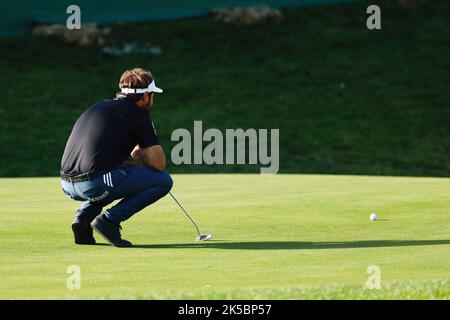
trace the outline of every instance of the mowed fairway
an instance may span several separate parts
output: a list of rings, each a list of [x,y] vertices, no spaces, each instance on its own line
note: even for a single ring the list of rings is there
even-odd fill
[[[123,236],[135,244],[135,248],[119,249],[104,245],[105,241],[97,235],[98,246],[74,246],[70,226],[77,203],[67,198],[61,191],[58,178],[24,178],[0,179],[0,299],[55,298],[59,299],[86,298],[164,299],[193,298],[285,299],[340,298],[348,299],[387,298],[450,299],[450,179],[426,178],[312,175],[193,175],[174,175],[174,192],[198,222],[203,233],[212,232],[216,236],[213,241],[196,243],[194,228],[169,196],[124,222]],[[370,290],[365,287],[368,277],[367,268],[372,265],[379,266],[381,271],[381,290]],[[73,265],[79,266],[81,271],[81,290],[68,290],[67,285],[67,268]],[[378,213],[379,221],[369,221],[370,212]]]

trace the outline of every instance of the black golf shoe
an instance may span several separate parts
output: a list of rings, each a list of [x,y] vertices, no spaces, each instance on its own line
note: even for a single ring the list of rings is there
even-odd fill
[[[75,218],[72,223],[72,230],[74,235],[74,239],[76,244],[85,245],[95,245],[96,243],[95,239],[93,236],[93,230],[91,226],[90,225],[90,220],[85,218],[75,217]]]
[[[91,223],[92,228],[97,232],[111,245],[117,247],[131,247],[132,243],[128,241],[121,238],[120,230],[121,228],[120,224],[117,224],[107,219],[103,213],[94,219]]]

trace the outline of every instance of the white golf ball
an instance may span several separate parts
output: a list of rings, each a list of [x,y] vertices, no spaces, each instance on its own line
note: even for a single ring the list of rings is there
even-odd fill
[[[374,221],[378,219],[378,215],[376,213],[372,213],[371,215],[370,213],[370,220]]]

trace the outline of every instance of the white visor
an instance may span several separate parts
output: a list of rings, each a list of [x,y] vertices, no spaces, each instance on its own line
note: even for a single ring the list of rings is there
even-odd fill
[[[121,88],[121,93],[130,94],[139,94],[143,93],[148,92],[162,93],[163,91],[162,89],[157,87],[155,84],[154,78],[147,88]]]

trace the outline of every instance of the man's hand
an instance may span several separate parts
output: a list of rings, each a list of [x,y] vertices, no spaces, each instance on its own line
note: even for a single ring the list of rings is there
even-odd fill
[[[145,166],[147,166],[159,171],[163,171],[165,168],[165,155],[163,150],[160,145],[156,145],[141,149],[137,145],[131,154],[131,155],[134,160],[138,160]]]
[[[133,160],[139,160],[139,159],[142,155],[143,154],[142,150],[139,145],[136,145],[132,152],[131,151],[131,156]]]

